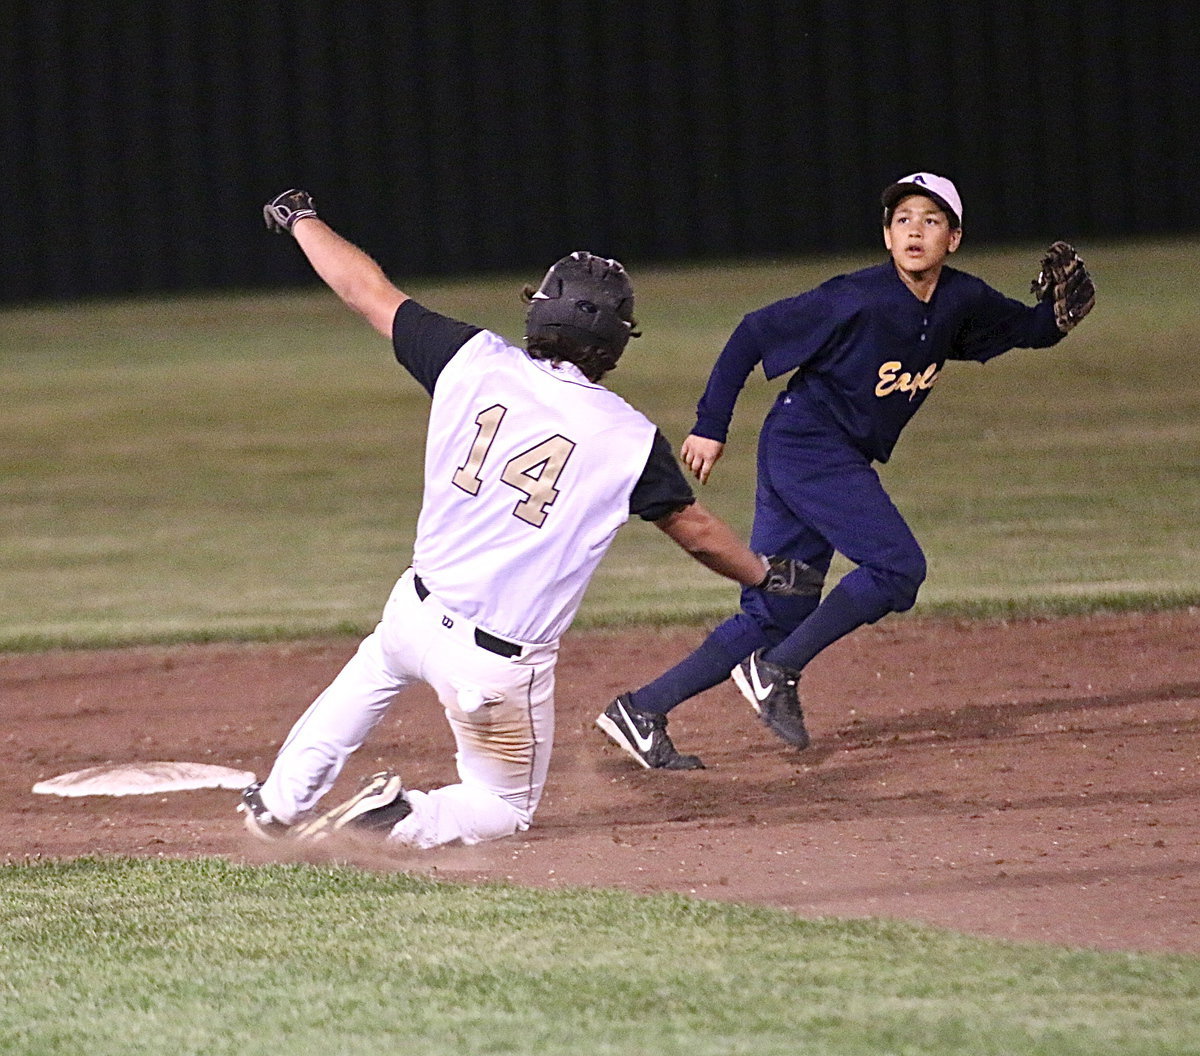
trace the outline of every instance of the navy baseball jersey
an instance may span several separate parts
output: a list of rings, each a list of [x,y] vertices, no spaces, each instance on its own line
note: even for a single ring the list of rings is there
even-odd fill
[[[744,317],[719,356],[698,407],[695,435],[724,442],[737,398],[750,372],[761,362],[768,380],[794,370],[786,388],[815,419],[841,432],[868,458],[886,463],[903,428],[922,405],[947,360],[985,361],[1014,348],[1050,347],[1064,336],[1056,327],[1052,305],[1043,302],[1031,307],[1005,296],[975,276],[945,266],[930,302],[922,302],[904,285],[890,259],[884,263],[832,279],[803,294],[775,302]]]

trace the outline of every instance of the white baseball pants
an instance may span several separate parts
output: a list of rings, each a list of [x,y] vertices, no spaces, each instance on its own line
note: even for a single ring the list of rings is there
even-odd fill
[[[433,686],[455,737],[459,783],[426,792],[407,790],[413,812],[394,827],[389,839],[425,849],[457,841],[470,845],[527,830],[540,800],[548,771],[554,732],[554,675],[558,645],[522,645],[520,656],[505,657],[477,644],[475,625],[440,607],[435,596],[418,596],[411,567],[395,585],[380,622],[334,680],[293,725],[260,792],[265,807],[281,821],[289,823],[313,807],[334,783],[351,753],[358,749],[404,687],[421,680]]]

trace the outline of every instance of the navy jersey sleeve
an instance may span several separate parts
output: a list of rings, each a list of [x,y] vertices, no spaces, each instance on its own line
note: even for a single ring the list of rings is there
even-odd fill
[[[750,315],[747,319],[757,328],[765,377],[772,379],[818,361],[838,339],[844,328],[851,324],[863,307],[862,294],[853,276],[838,276],[807,292],[775,303]]]
[[[650,454],[645,467],[631,494],[630,503],[630,512],[646,521],[656,521],[695,502],[695,496],[675,459],[670,446],[660,430],[656,430]]]
[[[762,358],[757,331],[747,316],[735,329],[713,367],[705,390],[698,403],[696,424],[692,430],[693,434],[725,443],[735,403],[750,373]]]
[[[479,333],[481,328],[457,321],[428,309],[410,298],[400,305],[393,320],[392,333],[393,350],[397,359],[431,396],[439,373],[464,343]]]
[[[1032,307],[1005,296],[978,279],[978,288],[963,326],[955,337],[949,358],[982,362],[1015,348],[1040,348],[1052,346],[1065,336],[1056,326],[1052,303],[1040,303]]]
[[[765,376],[771,379],[810,363],[828,347],[846,319],[853,316],[858,304],[854,290],[839,277],[805,293],[773,303],[746,316],[732,334],[714,366],[705,391],[698,404],[694,435],[725,442],[735,403],[751,371],[761,362]]]

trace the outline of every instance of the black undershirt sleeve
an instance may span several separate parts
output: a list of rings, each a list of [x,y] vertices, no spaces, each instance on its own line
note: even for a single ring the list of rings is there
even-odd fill
[[[656,521],[695,502],[695,496],[672,452],[671,447],[661,432],[657,428],[646,465],[631,494],[630,503],[630,512],[646,521]]]
[[[479,327],[457,321],[428,309],[410,299],[400,304],[393,321],[392,332],[393,350],[397,359],[431,396],[440,372],[459,349],[480,331]]]

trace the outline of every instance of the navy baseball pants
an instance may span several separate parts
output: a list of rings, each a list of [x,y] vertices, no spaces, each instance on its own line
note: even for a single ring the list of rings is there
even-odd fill
[[[924,555],[913,534],[884,489],[876,470],[821,408],[810,408],[801,395],[782,393],[766,417],[759,439],[756,508],[750,544],[755,551],[798,558],[825,573],[836,550],[856,565],[819,604],[817,597],[778,597],[748,588],[742,591],[742,611],[719,625],[692,655],[632,696],[635,707],[664,713],[683,700],[726,679],[731,668],[758,649],[767,647],[766,659],[798,671],[825,647],[861,625],[875,622],[889,612],[911,609],[927,570]]]

